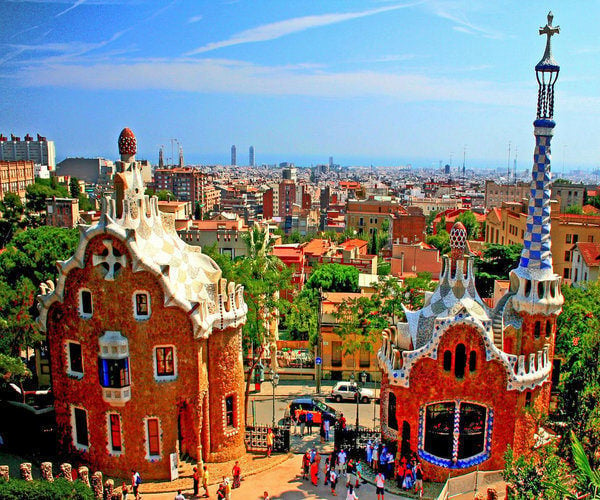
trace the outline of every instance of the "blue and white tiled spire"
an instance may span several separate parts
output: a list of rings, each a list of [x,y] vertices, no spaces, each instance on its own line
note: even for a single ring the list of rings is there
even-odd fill
[[[560,290],[560,279],[553,271],[551,248],[551,162],[550,145],[555,125],[553,118],[554,106],[554,88],[560,68],[552,56],[551,45],[551,37],[559,32],[560,28],[552,25],[553,16],[551,11],[548,15],[548,23],[539,30],[540,35],[547,35],[545,54],[535,68],[539,88],[538,92],[537,115],[534,124],[534,133],[536,141],[532,173],[531,190],[524,239],[524,245],[518,268],[511,272],[511,288],[516,294],[513,301],[516,310],[532,313],[558,313],[563,300]]]

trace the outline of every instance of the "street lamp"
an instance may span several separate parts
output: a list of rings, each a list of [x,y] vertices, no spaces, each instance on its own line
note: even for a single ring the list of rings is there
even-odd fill
[[[275,427],[275,388],[277,387],[279,379],[279,375],[273,370],[271,374],[271,377],[270,382],[272,385],[272,424],[273,430]]]

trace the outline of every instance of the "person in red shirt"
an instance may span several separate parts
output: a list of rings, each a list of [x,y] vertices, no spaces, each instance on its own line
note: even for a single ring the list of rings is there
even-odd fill
[[[233,481],[232,488],[236,488],[240,487],[241,477],[241,468],[239,465],[239,461],[236,461],[234,466],[232,470]]]

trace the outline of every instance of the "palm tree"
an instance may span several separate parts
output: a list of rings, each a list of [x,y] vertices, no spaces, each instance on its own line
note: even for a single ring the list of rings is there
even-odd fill
[[[253,344],[257,344],[257,352],[253,354],[247,380],[245,398],[247,416],[251,376],[263,353],[268,347],[271,358],[272,372],[274,376],[277,370],[276,362],[277,350],[276,346],[279,312],[287,303],[279,299],[279,290],[289,288],[290,272],[280,259],[272,254],[275,240],[271,235],[267,226],[254,225],[248,232],[242,236],[246,245],[247,257],[238,262],[236,268],[237,281],[243,283],[245,287],[246,301],[249,309],[247,322],[244,328],[245,338],[250,338]]]

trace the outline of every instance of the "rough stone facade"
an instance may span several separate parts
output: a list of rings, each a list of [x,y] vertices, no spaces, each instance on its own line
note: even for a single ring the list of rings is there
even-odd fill
[[[243,371],[241,343],[241,328],[247,311],[241,287],[221,279],[220,270],[213,261],[179,239],[174,230],[159,214],[155,200],[144,196],[138,168],[130,150],[125,148],[116,178],[117,199],[123,202],[120,210],[109,201],[104,204],[102,217],[96,226],[81,227],[81,240],[75,255],[68,261],[59,263],[60,275],[56,287],[43,288],[40,298],[40,323],[48,338],[60,450],[112,476],[127,477],[132,469],[138,470],[144,479],[168,479],[170,475],[170,455],[182,453],[201,461],[224,461],[236,458],[244,453]],[[233,396],[233,420],[229,411],[230,426],[225,426],[225,396]]]

